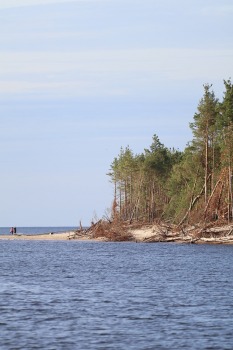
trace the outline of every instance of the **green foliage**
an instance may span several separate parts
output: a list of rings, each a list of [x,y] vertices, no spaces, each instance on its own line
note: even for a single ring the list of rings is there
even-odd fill
[[[218,125],[220,130],[224,130],[233,124],[233,86],[230,79],[228,81],[224,80],[225,89],[224,96],[222,103],[219,104],[219,114]]]
[[[194,114],[194,122],[189,124],[193,132],[194,138],[201,141],[202,143],[202,140],[208,137],[210,138],[212,133],[214,133],[217,113],[216,108],[218,101],[215,97],[215,95],[213,91],[209,91],[212,85],[207,84],[205,85],[204,86],[204,95],[200,101],[198,106],[197,108],[198,112]]]
[[[222,164],[229,167],[232,162],[233,146],[233,86],[230,80],[226,80],[228,81],[224,81],[225,89],[224,95],[222,103],[219,104],[218,109],[219,112],[217,125],[218,127],[218,136],[219,146],[221,150],[222,157],[221,158]]]
[[[167,188],[170,200],[168,204],[165,209],[165,218],[173,218],[173,221],[177,223],[181,220],[190,204],[191,199],[200,192],[200,190],[203,184],[203,175],[204,177],[203,169],[200,165],[200,160],[197,154],[192,147],[188,146],[185,150],[180,161],[174,166],[169,179]]]
[[[153,135],[153,141],[151,145],[149,150],[145,148],[145,170],[151,171],[155,173],[159,179],[165,180],[167,177],[170,171],[172,166],[171,159],[169,152],[169,151],[160,141],[157,135]]]
[[[222,203],[228,203],[228,220],[232,217],[230,213],[232,209],[232,197],[231,182],[223,178],[223,174],[232,177],[233,147],[233,88],[231,80],[224,81],[225,89],[223,100],[219,102],[209,84],[204,84],[204,93],[198,105],[190,127],[193,133],[193,138],[183,152],[174,149],[169,149],[162,144],[156,134],[153,136],[151,146],[142,153],[134,155],[132,150],[128,147],[120,149],[120,153],[111,164],[109,175],[115,186],[115,209],[120,220],[133,220],[151,222],[158,219],[168,219],[178,223],[184,220],[191,222],[206,219],[206,213],[213,211],[217,215],[225,216],[225,207],[221,207]],[[229,168],[226,172],[225,167]]]

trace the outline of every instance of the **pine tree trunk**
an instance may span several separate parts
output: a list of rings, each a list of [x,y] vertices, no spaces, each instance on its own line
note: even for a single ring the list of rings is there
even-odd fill
[[[229,186],[228,195],[229,199],[228,197],[229,202],[228,211],[228,222],[230,222],[232,220],[233,214],[232,196],[232,174],[231,165],[229,165]]]
[[[209,168],[208,159],[208,135],[206,135],[205,146],[205,204],[207,204],[208,198],[208,166]]]

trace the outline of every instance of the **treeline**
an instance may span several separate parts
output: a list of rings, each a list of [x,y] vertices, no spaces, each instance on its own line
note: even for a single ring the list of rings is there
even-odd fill
[[[112,209],[113,218],[130,222],[139,221],[151,223],[157,220],[166,220],[178,224],[188,223],[207,222],[217,220],[232,221],[233,217],[232,183],[233,151],[233,86],[230,80],[224,81],[225,90],[222,101],[217,100],[210,84],[204,85],[204,93],[197,107],[197,111],[193,117],[193,122],[189,124],[194,138],[187,145],[183,152],[165,147],[160,141],[157,135],[153,135],[152,145],[141,154],[134,154],[130,147],[121,148],[119,155],[112,162],[109,174],[111,181],[114,185],[114,199]]]

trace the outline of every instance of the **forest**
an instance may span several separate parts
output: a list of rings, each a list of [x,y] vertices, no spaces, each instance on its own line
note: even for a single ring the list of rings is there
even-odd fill
[[[168,148],[160,142],[159,137],[155,134],[152,139],[151,146],[140,154],[134,154],[130,147],[121,148],[119,154],[112,162],[108,175],[114,187],[114,196],[112,208],[112,218],[121,221],[150,223],[164,221],[178,225],[216,222],[231,222],[233,218],[232,178],[233,158],[233,86],[230,79],[224,81],[224,89],[223,96],[221,101],[217,98],[210,84],[203,85],[203,95],[198,104],[196,112],[190,125],[192,132],[192,140],[188,142],[184,151],[180,151],[175,148]]]

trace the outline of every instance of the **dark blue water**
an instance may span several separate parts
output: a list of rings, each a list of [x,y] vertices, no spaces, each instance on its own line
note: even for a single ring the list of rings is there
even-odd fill
[[[133,349],[233,349],[233,275],[232,271],[233,261],[233,246],[157,244],[115,243],[103,243],[68,241],[1,241],[0,242],[1,259],[0,278],[0,350],[31,349]]]
[[[56,233],[70,231],[75,230],[78,228],[76,227],[69,227],[65,226],[63,227],[17,227],[17,234],[34,235],[38,234],[49,233],[53,232]],[[0,235],[10,234],[10,227],[0,227]]]

